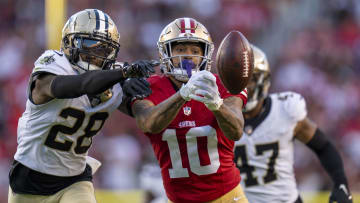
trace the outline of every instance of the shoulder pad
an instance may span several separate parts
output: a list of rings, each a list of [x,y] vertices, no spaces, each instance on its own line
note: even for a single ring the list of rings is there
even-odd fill
[[[72,69],[63,52],[52,50],[47,50],[35,61],[34,66],[34,68],[32,72],[32,74],[39,72],[48,72],[57,75],[65,75]]]
[[[283,92],[277,94],[276,97],[279,101],[283,103],[282,105],[284,110],[291,119],[295,121],[299,121],[304,119],[307,115],[306,102],[304,98],[300,94],[293,92]]]

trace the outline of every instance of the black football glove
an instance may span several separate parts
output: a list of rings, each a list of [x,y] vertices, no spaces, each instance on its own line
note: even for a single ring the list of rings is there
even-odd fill
[[[148,96],[152,93],[149,82],[148,82],[143,78],[129,78],[127,79],[121,83],[123,91],[126,96],[132,100],[137,99],[142,99]]]
[[[155,73],[154,67],[159,65],[160,64],[158,61],[152,60],[151,61],[147,60],[138,60],[131,64],[130,64],[126,62],[124,63],[123,68],[124,77],[128,78],[133,77],[140,77],[138,78],[145,77],[149,77],[151,73]]]
[[[341,184],[339,185],[334,187],[332,191],[330,196],[329,203],[352,203],[352,197],[348,188],[345,184]]]

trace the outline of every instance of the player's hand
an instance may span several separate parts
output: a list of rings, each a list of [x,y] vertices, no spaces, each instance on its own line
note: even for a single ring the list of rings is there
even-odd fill
[[[213,74],[208,71],[201,71],[198,73],[201,77],[197,76],[200,77],[195,81],[194,82],[195,90],[189,96],[190,98],[200,102],[204,103],[209,110],[214,111],[219,109],[223,103],[223,99],[220,96],[216,82],[216,78]]]
[[[345,184],[341,184],[339,185],[334,187],[332,191],[330,196],[329,203],[352,203],[352,197],[348,188]]]
[[[200,78],[204,77],[202,73],[201,72],[203,71],[201,71],[192,75],[186,84],[183,84],[179,92],[181,96],[184,100],[189,101],[191,100],[190,95],[191,94],[195,91],[195,87],[194,85],[195,81],[199,80]]]
[[[137,99],[142,99],[148,96],[152,93],[149,82],[148,82],[143,78],[128,78],[122,83],[122,87],[124,94],[132,100]]]
[[[133,77],[137,77],[141,78],[144,77],[148,77],[153,73],[155,73],[154,67],[159,65],[160,64],[158,61],[152,60],[151,61],[147,60],[140,60],[136,61],[131,64],[125,62],[122,69],[123,71],[124,77],[128,78]]]

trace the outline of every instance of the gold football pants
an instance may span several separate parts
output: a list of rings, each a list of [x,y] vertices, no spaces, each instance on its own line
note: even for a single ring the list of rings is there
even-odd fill
[[[240,184],[239,185],[227,193],[220,197],[214,200],[207,202],[208,203],[249,203],[244,193]],[[168,203],[173,203],[175,202],[171,202],[173,201],[168,200]]]
[[[96,203],[93,184],[89,181],[81,181],[76,183],[75,183],[66,188],[58,192],[53,195],[46,196],[42,195],[18,194],[13,192],[9,186],[8,203]]]

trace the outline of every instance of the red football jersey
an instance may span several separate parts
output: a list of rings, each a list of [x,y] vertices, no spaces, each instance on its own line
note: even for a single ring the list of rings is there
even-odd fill
[[[234,147],[234,141],[227,139],[219,127],[215,117],[211,111],[202,103],[194,100],[185,103],[176,117],[166,129],[157,134],[146,133],[150,140],[161,168],[163,181],[166,192],[169,199],[174,202],[182,202],[186,203],[211,201],[225,194],[230,191],[240,183],[240,174],[233,161],[234,157],[233,151]],[[145,99],[152,101],[156,105],[160,103],[176,93],[174,86],[166,76],[153,76],[148,79],[153,93]],[[217,75],[217,85],[222,99],[232,96],[236,96],[240,97],[245,105],[247,100],[246,91],[238,95],[231,95],[224,87]]]

